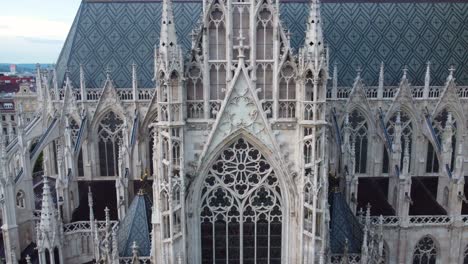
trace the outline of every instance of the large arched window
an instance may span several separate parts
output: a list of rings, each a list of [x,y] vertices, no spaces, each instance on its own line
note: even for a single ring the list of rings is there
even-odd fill
[[[118,156],[118,150],[119,146],[122,142],[122,137],[123,123],[122,119],[113,112],[109,112],[101,121],[98,128],[99,142],[99,158],[100,170],[101,176],[117,176]]]
[[[437,247],[434,241],[431,237],[427,236],[424,236],[424,237],[420,239],[415,248],[413,252],[413,264],[435,264],[436,262],[438,252],[437,251]]]
[[[273,169],[261,153],[250,144],[241,138],[224,150],[211,167],[204,182],[201,199],[201,233],[202,263],[239,263],[242,258],[243,263],[281,263],[282,218],[281,195],[278,180]]]
[[[354,150],[355,160],[355,173],[366,173],[367,159],[368,132],[368,126],[365,118],[360,111],[354,110],[349,116],[349,121],[351,132],[350,136],[351,144],[353,144]]]

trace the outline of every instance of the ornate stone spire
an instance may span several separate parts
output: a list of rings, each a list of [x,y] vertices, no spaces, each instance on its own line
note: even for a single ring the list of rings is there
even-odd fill
[[[42,234],[46,233],[50,233],[54,231],[54,227],[56,227],[57,223],[55,213],[56,215],[56,210],[54,206],[52,195],[50,189],[49,182],[47,176],[44,176],[43,183],[42,205],[41,209],[40,226],[40,230]]]
[[[425,78],[424,86],[423,95],[424,98],[428,98],[429,94],[430,78],[430,66],[431,64],[429,60],[427,63]]]
[[[160,33],[160,43],[159,47],[160,59],[164,59],[167,61],[170,59],[171,51],[177,47],[177,39],[172,6],[172,0],[163,0],[162,15],[162,23]]]
[[[311,0],[310,5],[309,17],[307,23],[307,28],[305,40],[305,46],[309,54],[313,56],[317,64],[322,55],[324,51],[323,34],[322,26],[322,22],[320,10],[320,0]]]
[[[85,83],[85,78],[84,69],[82,64],[80,64],[80,85],[81,97],[81,101],[83,102],[87,100],[86,90]]]
[[[305,44],[304,49],[306,54],[305,55],[314,65],[317,70],[321,66],[319,65],[327,62],[321,60],[325,58],[324,53],[325,50],[323,42],[322,19],[320,12],[320,0],[311,0],[310,5],[309,17],[307,21],[307,29],[305,39]]]

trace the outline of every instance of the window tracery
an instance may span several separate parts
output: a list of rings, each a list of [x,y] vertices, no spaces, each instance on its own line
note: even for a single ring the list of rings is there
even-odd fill
[[[121,118],[112,111],[105,115],[99,124],[98,130],[99,142],[99,155],[100,171],[102,176],[117,176],[118,157],[118,153],[119,145],[122,144],[123,134],[122,136],[123,128],[123,122]]]
[[[366,120],[362,113],[356,110],[354,110],[349,116],[350,129],[351,133],[351,143],[354,147],[355,167],[355,173],[366,173],[367,159],[368,132],[368,125]]]
[[[273,60],[273,27],[272,23],[273,17],[272,12],[269,10],[268,5],[264,4],[261,9],[258,13],[257,20],[256,43],[256,60]]]
[[[25,193],[21,190],[17,192],[16,197],[16,204],[18,208],[23,209],[26,207]]]
[[[204,182],[201,200],[201,225],[202,263],[237,262],[242,258],[243,263],[281,263],[281,235],[282,218],[281,195],[279,183],[274,171],[262,154],[249,143],[241,138],[224,150],[212,166]]]
[[[279,118],[294,118],[295,116],[296,105],[295,102],[296,96],[295,69],[290,63],[286,63],[282,68],[280,72],[279,93]]]
[[[435,264],[437,258],[438,250],[434,241],[431,237],[427,236],[421,238],[415,247],[414,251],[413,252],[413,264]]]
[[[226,60],[226,32],[224,18],[225,18],[224,13],[224,9],[222,5],[218,3],[215,3],[212,9],[209,17],[210,19],[208,32],[209,38],[209,60]]]

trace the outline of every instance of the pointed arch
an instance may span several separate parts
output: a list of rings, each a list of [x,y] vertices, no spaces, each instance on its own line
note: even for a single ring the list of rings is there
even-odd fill
[[[200,208],[202,262],[238,260],[243,256],[244,261],[249,260],[264,261],[268,263],[281,261],[281,244],[283,211],[281,190],[279,186],[279,180],[273,168],[268,162],[260,151],[243,138],[240,138],[227,147],[223,151],[212,164],[205,178],[199,204]]]
[[[366,173],[367,169],[367,158],[369,138],[369,123],[364,115],[362,111],[361,111],[356,108],[350,112],[348,117],[349,119],[350,137],[350,141],[354,150],[354,157],[355,173]]]
[[[256,60],[273,60],[273,29],[274,13],[271,9],[269,4],[262,4],[259,8],[256,13],[256,34],[255,38],[256,48]]]
[[[425,235],[425,236],[421,238],[415,246],[413,252],[412,264],[436,264],[439,252],[438,251],[438,247],[434,238],[428,235]]]
[[[124,122],[122,117],[114,112],[115,111],[109,110],[106,114],[102,116],[98,123],[96,124],[96,128],[98,139],[98,144],[99,166],[101,176],[116,176],[118,173],[117,167],[118,165],[118,153],[119,145],[122,144],[123,136]]]
[[[201,209],[204,199],[213,194],[214,188],[208,190],[206,186],[207,179],[213,179],[212,174],[214,166],[222,161],[225,151],[233,146],[241,139],[261,157],[263,164],[267,164],[273,170],[277,180],[276,186],[280,189],[281,195],[281,211],[282,215],[281,236],[275,242],[281,242],[279,246],[288,244],[289,238],[288,230],[292,228],[291,226],[296,224],[289,217],[290,205],[296,201],[297,197],[293,196],[297,193],[296,187],[292,182],[292,175],[289,175],[280,163],[279,159],[275,157],[277,153],[273,151],[255,136],[244,130],[238,130],[233,133],[220,144],[206,155],[201,166],[196,173],[198,175],[191,184],[188,191],[187,202],[189,210],[189,214],[193,214],[193,218],[189,219],[189,225],[201,227],[188,230],[195,239],[204,239],[203,234],[211,235],[203,231],[214,230],[209,228],[201,228],[202,220],[201,216],[203,212],[210,213]],[[197,257],[196,263],[202,263],[202,246],[198,245],[192,249],[192,255]],[[239,195],[246,205],[246,199],[259,189],[254,187],[254,190],[246,191],[244,195]],[[287,257],[289,251],[286,246],[277,250],[281,255]],[[222,193],[228,193],[232,199],[233,191],[225,192]],[[223,185],[232,188],[235,184]],[[241,219],[239,214],[237,219]]]

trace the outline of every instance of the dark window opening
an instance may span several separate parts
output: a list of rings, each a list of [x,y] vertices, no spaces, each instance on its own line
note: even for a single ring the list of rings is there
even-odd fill
[[[360,177],[359,179],[358,188],[357,207],[365,209],[368,203],[371,205],[371,215],[375,216],[384,215],[395,215],[395,211],[388,201],[389,178],[365,177]]]
[[[72,222],[79,221],[85,221],[89,220],[88,192],[88,186],[91,186],[91,190],[93,195],[93,210],[95,218],[100,221],[105,219],[105,208],[108,207],[110,211],[109,210],[111,220],[117,220],[117,207],[116,196],[115,181],[100,181],[91,183],[87,182],[78,182],[79,196],[79,205],[77,209],[73,212],[72,218]]]
[[[445,215],[448,213],[446,211],[437,201],[438,177],[412,177],[411,192],[411,196],[412,204],[410,204],[409,215]]]
[[[435,150],[431,142],[428,142],[428,148],[426,162],[426,172],[429,173],[435,173],[439,172],[439,163],[437,155]]]

